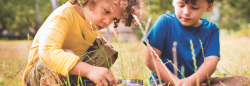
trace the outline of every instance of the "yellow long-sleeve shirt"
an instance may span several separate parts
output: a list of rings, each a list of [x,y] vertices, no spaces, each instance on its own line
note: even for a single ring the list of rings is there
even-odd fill
[[[59,74],[64,75],[62,76],[67,76],[68,72],[73,68],[79,59],[80,56],[84,54],[93,43],[98,34],[97,30],[95,31],[91,31],[87,26],[86,22],[77,12],[71,4],[67,2],[67,3],[56,9],[46,20],[37,33],[33,41],[32,47],[30,48],[29,52],[28,63],[25,71],[23,76],[25,81],[25,79],[27,74],[37,61],[39,60],[46,65],[46,66]],[[62,49],[68,49],[72,50],[75,54],[68,53],[63,51]]]

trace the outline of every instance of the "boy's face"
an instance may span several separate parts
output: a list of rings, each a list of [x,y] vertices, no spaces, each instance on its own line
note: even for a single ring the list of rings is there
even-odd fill
[[[97,24],[97,29],[100,30],[105,28],[109,26],[114,20],[115,19],[120,19],[122,18],[123,10],[119,5],[115,5],[113,1],[114,0],[99,0],[93,7],[92,9],[90,5],[90,4],[85,5],[84,8],[92,19],[93,21],[91,22],[95,22],[96,26]],[[97,30],[94,27],[93,25],[91,29],[90,20],[87,16],[88,15],[84,14],[85,15],[85,19],[87,23],[89,29],[93,30]]]
[[[175,13],[178,19],[184,26],[188,26],[197,27],[201,24],[202,21],[200,19],[202,16],[204,12],[208,12],[212,9],[213,3],[207,4],[209,3],[205,0],[196,0],[196,4],[192,4],[190,0],[187,5],[184,0],[183,1],[181,0],[173,0],[173,3],[172,3],[175,9]]]

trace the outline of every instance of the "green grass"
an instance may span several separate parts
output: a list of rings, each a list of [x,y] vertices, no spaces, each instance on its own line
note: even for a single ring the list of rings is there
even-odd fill
[[[140,79],[144,80],[144,85],[146,85],[150,82],[146,82],[149,80],[147,80],[150,75],[150,73],[147,68],[145,64],[144,63],[145,60],[144,60],[146,49],[146,48],[143,44],[139,42],[129,43],[112,43],[111,41],[111,43],[119,52],[119,57],[112,67],[111,70],[117,79]]]
[[[250,72],[249,74],[250,68],[250,61],[249,57],[250,47],[250,38],[245,37],[241,38],[223,38],[222,36],[221,41],[221,59],[217,67],[217,71],[211,76],[232,76],[234,75],[250,77]],[[138,41],[139,42],[124,43],[123,41],[122,43],[110,42],[119,52],[119,57],[112,67],[111,68],[112,73],[115,75],[116,79],[140,79],[144,80],[144,85],[146,85],[147,86],[149,82],[147,82],[150,75],[150,73],[144,63],[145,59],[145,52],[146,48],[142,43]],[[8,84],[9,82],[9,86],[18,86],[23,85],[22,79],[22,75],[26,65],[27,65],[27,60],[29,47],[31,46],[31,41],[9,41],[5,40],[0,42],[0,86],[4,86]]]
[[[0,41],[0,76],[0,86],[7,85],[8,82],[10,86],[18,86],[22,85],[22,75],[25,68],[25,66],[27,63],[28,51],[28,47],[30,47],[31,43],[31,41]]]
[[[237,75],[250,77],[250,72],[249,74],[250,69],[250,65],[249,67],[250,61],[249,57],[250,47],[250,38],[236,38],[234,39],[226,39],[222,41],[221,42],[221,58],[217,67],[218,67],[218,70],[221,70],[221,73],[225,73],[231,75]]]

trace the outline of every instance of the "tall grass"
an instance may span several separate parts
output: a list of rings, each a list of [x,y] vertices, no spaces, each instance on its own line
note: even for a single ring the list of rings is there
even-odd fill
[[[26,46],[30,46],[31,42],[32,41],[2,41],[4,40],[0,41],[0,86],[3,86],[8,84],[10,86],[18,86],[23,85],[22,81],[22,75],[24,70],[27,63],[28,51],[28,47]]]
[[[146,49],[144,45],[141,45],[143,44],[139,42],[135,42],[133,43],[119,43],[119,46],[116,44],[118,43],[112,43],[117,50],[118,48],[116,47],[119,47],[120,47],[118,51],[119,51],[119,57],[115,63],[112,67],[112,73],[115,75],[116,79],[140,79],[144,80],[144,85],[146,85],[148,84],[148,80],[147,80],[150,75],[150,73],[147,69],[144,63],[145,61],[144,57],[145,57],[144,51],[145,53],[146,51]]]
[[[113,73],[117,80],[118,79],[133,78],[140,79],[144,80],[144,86],[148,86],[148,79],[150,75],[150,73],[147,69],[145,65],[144,66],[146,48],[140,41],[134,42],[123,42],[119,43],[110,41],[112,42],[109,42],[116,48],[114,49],[118,49],[119,54],[119,58],[117,60],[111,68],[112,73]],[[234,75],[250,77],[250,72],[249,74],[250,68],[250,61],[249,57],[250,47],[250,39],[248,38],[242,37],[244,38],[221,38],[221,58],[218,64],[217,69],[218,71],[213,74],[212,76],[230,76]],[[25,62],[25,67],[27,63],[28,51],[28,49],[30,48],[26,47],[31,45],[31,41],[6,41],[2,40],[0,43],[0,86],[5,86],[10,80],[9,86],[19,86],[23,85],[22,78],[22,76],[24,69],[22,66]]]
[[[110,41],[109,43],[113,45],[115,49],[117,49],[119,53],[118,56],[119,57],[111,68],[112,73],[115,75],[116,79],[140,79],[144,80],[144,86],[150,85],[149,84],[148,79],[150,76],[150,72],[147,68],[144,63],[145,62],[145,58],[146,46],[143,45],[140,41],[132,42],[127,42],[119,43],[116,41]],[[31,43],[31,41],[0,41],[0,49],[1,47],[0,54],[1,54],[0,67],[1,74],[0,75],[0,85],[23,85],[22,80],[22,75],[24,70],[23,66],[27,63],[28,51],[30,47]],[[221,40],[221,59],[218,65],[218,70],[220,70],[219,72],[215,72],[213,76],[219,76],[227,74],[230,76],[245,76],[250,77],[250,75],[248,71],[250,71],[249,62],[250,62],[249,57],[250,47],[249,42],[250,44],[250,38],[243,38],[237,39],[225,38]],[[148,28],[148,27],[144,30],[138,22],[144,37]],[[109,64],[106,60],[105,62],[109,70]],[[95,26],[95,22],[91,22],[91,27],[93,23],[94,27]],[[194,64],[197,62],[194,58]],[[81,81],[81,78],[78,78],[78,81]],[[97,40],[99,45],[101,45],[100,44],[99,40]],[[193,58],[195,57],[192,51],[193,57]],[[70,82],[68,82],[68,85],[70,86]],[[192,47],[191,45],[191,50],[193,47],[193,45]],[[157,72],[157,68],[156,66],[156,70]],[[197,68],[195,68],[196,72]],[[178,71],[180,72],[179,68]],[[82,82],[79,83],[82,84]],[[197,85],[199,85],[198,82]]]
[[[241,76],[245,76],[250,77],[250,72],[249,74],[250,66],[250,58],[249,54],[250,50],[250,38],[244,37],[242,38],[232,38],[234,39],[228,38],[222,38],[225,40],[221,41],[221,58],[219,62],[217,67],[220,72],[217,75],[215,72],[215,76],[226,76],[224,75],[228,74],[227,76],[237,75]]]
[[[144,80],[144,86],[150,85],[149,84],[148,79],[150,76],[150,72],[147,68],[144,63],[145,61],[145,54],[146,46],[145,46],[140,42],[139,41],[135,42],[125,42],[119,43],[116,41],[110,41],[109,43],[113,45],[115,49],[117,49],[119,53],[118,56],[119,57],[112,67],[111,68],[111,72],[115,75],[116,79],[140,79]],[[226,76],[224,75],[234,76],[238,75],[239,76],[245,76],[250,77],[250,75],[248,72],[250,69],[248,65],[249,65],[250,60],[248,59],[249,57],[250,47],[249,43],[250,43],[249,38],[242,38],[238,39],[232,38],[222,38],[221,43],[221,59],[218,65],[218,69],[216,69],[220,71],[215,72],[213,76]],[[23,66],[27,63],[28,51],[30,47],[31,43],[31,41],[27,40],[29,41],[0,41],[1,55],[0,65],[1,69],[0,68],[1,73],[0,76],[0,85],[23,85],[22,80],[22,75],[24,70]],[[143,34],[144,37],[148,28],[148,26],[145,30],[139,25]],[[105,62],[108,68],[110,64],[105,61]],[[70,86],[69,81],[65,84]],[[78,78],[78,81],[81,81],[81,78]],[[82,85],[82,82],[77,83]],[[100,46],[100,43],[98,39],[98,43]],[[176,66],[176,61],[174,62]]]
[[[192,57],[195,70],[195,73],[197,71],[196,58],[195,60],[196,57],[194,52],[195,52],[193,45],[193,43],[191,39],[190,41],[190,45],[192,46],[190,46],[192,53]],[[195,75],[196,77],[196,86],[199,86],[199,79],[197,74]],[[204,60],[204,62],[205,62],[205,61]]]

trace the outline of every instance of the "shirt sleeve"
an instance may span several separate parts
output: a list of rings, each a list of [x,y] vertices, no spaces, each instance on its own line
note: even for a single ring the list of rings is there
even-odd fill
[[[220,48],[219,33],[219,29],[215,24],[214,27],[213,26],[210,38],[207,49],[206,49],[205,53],[205,57],[207,57],[213,55],[218,56],[220,59]]]
[[[146,37],[149,40],[147,40],[150,45],[158,49],[163,52],[165,44],[167,39],[167,36],[168,22],[167,23],[168,19],[166,16],[162,15],[160,16],[159,17],[151,28]],[[143,40],[146,41],[146,39]]]
[[[79,59],[79,57],[73,54],[65,52],[61,49],[71,24],[72,19],[69,18],[71,17],[67,17],[60,15],[56,15],[52,20],[47,23],[46,27],[41,29],[46,29],[44,30],[39,35],[39,48],[38,55],[39,53],[39,58],[46,66],[59,74],[64,75],[62,76],[67,76],[69,71],[73,68],[78,61]]]

